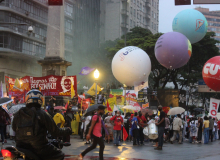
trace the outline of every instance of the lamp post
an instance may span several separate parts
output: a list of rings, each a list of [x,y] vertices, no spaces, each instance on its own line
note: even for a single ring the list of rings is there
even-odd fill
[[[95,104],[97,104],[97,83],[99,76],[99,72],[97,68],[94,72],[95,81],[96,85],[95,98]]]

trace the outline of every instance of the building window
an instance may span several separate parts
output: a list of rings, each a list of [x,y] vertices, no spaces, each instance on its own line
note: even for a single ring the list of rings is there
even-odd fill
[[[136,17],[136,10],[134,8],[134,17]]]
[[[130,8],[130,13],[132,16],[132,10],[133,10],[131,6]]]
[[[152,21],[152,27],[150,28],[154,29],[154,23]]]
[[[152,18],[154,16],[154,12],[152,10]]]
[[[139,13],[137,13],[137,19],[139,19]]]
[[[132,28],[132,20],[130,18],[130,28]]]
[[[156,24],[154,24],[154,29],[156,32]]]
[[[65,18],[65,31],[70,32],[74,31],[73,30],[73,21],[67,18]]]
[[[154,19],[156,19],[156,13],[154,13]]]
[[[73,5],[69,4],[70,3],[65,2],[65,9],[64,9],[66,14],[70,16],[72,16],[73,12]]]
[[[73,48],[73,37],[66,35],[65,36],[65,48],[69,50],[72,50]]]
[[[38,19],[36,20],[40,20],[47,23],[48,17],[48,9],[46,7],[42,7],[41,5],[36,3],[32,1],[24,0],[26,1],[22,0],[11,0],[7,2],[9,4],[7,5],[10,9],[11,8],[17,11],[25,14],[29,16]]]

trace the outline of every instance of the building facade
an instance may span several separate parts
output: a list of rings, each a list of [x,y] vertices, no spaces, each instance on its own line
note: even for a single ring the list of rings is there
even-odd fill
[[[17,0],[5,0],[0,3],[0,76],[0,81],[4,82],[4,76],[8,76],[14,78],[19,78],[27,75],[32,76],[40,76],[42,71],[41,70],[41,65],[37,64],[37,60],[43,59],[45,55],[46,45],[46,38],[48,15],[48,9],[47,0],[35,0],[31,1]],[[33,32],[28,32],[28,27],[33,26]]]
[[[158,32],[159,16],[159,0],[106,0],[106,6],[105,35],[105,40],[114,40],[121,37],[123,35],[130,31],[130,29],[131,29],[137,26],[140,27],[148,29],[154,34]]]
[[[210,31],[215,32],[216,36],[214,38],[219,41],[220,41],[220,10],[216,11],[210,11],[209,8],[203,8],[199,7],[195,9],[199,11],[202,13],[203,13],[207,20],[208,24],[208,31]],[[219,49],[220,52],[220,43],[217,43],[216,45]]]

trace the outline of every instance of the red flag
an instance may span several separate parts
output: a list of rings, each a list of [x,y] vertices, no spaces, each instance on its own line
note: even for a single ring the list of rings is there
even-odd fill
[[[123,139],[125,142],[128,136],[128,134],[125,128],[124,127],[123,125]]]
[[[65,109],[69,108],[68,107],[69,101],[68,101],[65,106]]]
[[[82,100],[78,95],[78,103],[80,103],[80,105]]]
[[[108,111],[112,111],[112,110],[109,105],[108,100],[107,101],[107,109]]]

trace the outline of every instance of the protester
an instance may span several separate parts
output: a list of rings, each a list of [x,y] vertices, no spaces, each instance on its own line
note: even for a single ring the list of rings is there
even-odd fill
[[[136,113],[135,111],[134,116],[131,122],[132,124],[132,129],[131,127],[133,138],[133,146],[137,145],[141,145],[139,143],[139,125],[137,115],[137,111]]]
[[[202,134],[203,122],[202,118],[199,117],[198,122],[198,140],[197,138],[198,143],[201,143],[202,139]]]
[[[218,134],[219,136],[218,137],[220,141],[220,118],[217,123],[218,123]]]
[[[144,143],[144,137],[143,130],[145,126],[147,126],[146,122],[147,124],[147,122],[146,118],[142,115],[141,111],[139,111],[139,116],[137,116],[139,128],[139,133],[141,144],[142,145],[144,145],[143,141]]]
[[[119,136],[120,136],[123,123],[123,119],[120,114],[120,111],[117,111],[117,114],[110,119],[110,120],[114,122],[113,134],[114,138],[114,145],[116,146],[120,146],[119,141]]]
[[[96,114],[92,117],[91,128],[90,126],[89,131],[86,137],[87,141],[90,140],[92,134],[93,136],[93,144],[85,150],[79,155],[81,159],[82,158],[87,154],[87,153],[96,148],[96,147],[98,143],[100,147],[99,150],[99,159],[102,160],[103,160],[103,152],[105,147],[101,132],[102,125],[101,121],[101,117],[104,113],[104,109],[105,109],[101,104],[98,108],[98,110]]]
[[[54,107],[50,107],[49,111],[48,112],[52,118],[53,116],[54,118],[55,113],[54,112]]]
[[[209,121],[207,116],[205,116],[204,119],[204,128],[203,126],[204,132],[204,144],[208,144],[209,140]]]
[[[212,143],[213,141],[213,134],[212,131],[213,133],[214,122],[211,115],[210,117],[209,115],[209,136],[211,140]]]
[[[174,118],[173,125],[173,129],[174,133],[172,138],[171,139],[171,144],[173,144],[173,140],[174,142],[176,140],[176,136],[178,133],[179,137],[179,144],[183,143],[182,142],[182,128],[181,130],[182,122],[181,116],[179,113],[175,119]]]
[[[165,142],[168,141],[169,141],[169,135],[170,125],[170,121],[168,117],[168,115],[166,115],[165,118],[165,136],[164,140],[165,138]]]
[[[112,114],[110,113],[108,113],[108,115],[104,120],[105,125],[107,130],[109,134],[110,135],[105,134],[105,140],[109,143],[111,142],[109,141],[113,139],[113,126],[110,119],[112,118]]]
[[[49,99],[50,103],[50,106],[53,106],[56,102],[55,103],[56,99],[54,96],[51,96],[50,101]]]
[[[46,109],[48,111],[48,113],[51,107],[49,103],[50,102],[47,102]]]
[[[159,122],[156,123],[156,124],[158,127],[158,147],[154,148],[156,150],[162,150],[163,144],[163,136],[165,128],[165,114],[162,109],[162,106],[160,105],[159,104],[158,109],[160,112]]]
[[[64,121],[65,119],[64,127],[71,128],[71,120],[72,120],[70,116],[66,113],[64,113]],[[70,135],[66,135],[65,137],[64,135],[64,140],[62,141],[66,142],[70,142]]]
[[[194,117],[190,123],[190,136],[192,140],[193,145],[195,142],[196,144],[197,132],[197,127],[195,119],[196,120]]]
[[[103,93],[99,95],[98,98],[98,104],[103,104],[103,102],[106,106],[106,99],[104,95],[104,93]]]
[[[61,115],[62,111],[63,110],[58,110],[56,114],[54,115],[53,119],[56,124],[58,127],[59,128],[63,128],[64,126],[65,120],[62,114]]]
[[[170,126],[169,137],[169,141],[173,136],[173,126],[174,116],[172,114],[170,121]]]
[[[214,123],[213,132],[213,139],[216,140],[217,140],[217,130],[218,126],[217,128],[217,123],[215,118],[213,118]]]
[[[6,121],[6,113],[2,108],[1,106],[0,108],[0,128],[1,140],[2,144],[6,143],[5,136],[5,127],[7,122]]]
[[[90,122],[92,120],[92,116],[87,116],[85,120],[85,124],[84,133],[84,137],[89,133],[86,133],[87,126]],[[85,144],[90,144],[90,140],[91,139],[87,140]]]
[[[133,118],[134,114],[131,114],[131,116],[129,120],[129,138],[131,142],[133,138],[132,136],[132,132],[131,129],[132,125],[131,122]]]

